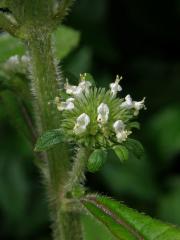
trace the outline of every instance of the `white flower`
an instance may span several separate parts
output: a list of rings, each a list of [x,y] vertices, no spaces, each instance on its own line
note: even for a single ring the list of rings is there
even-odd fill
[[[99,123],[103,123],[103,124],[107,122],[108,121],[109,113],[109,108],[107,104],[103,103],[102,103],[98,106],[97,111],[98,115],[97,120]]]
[[[11,56],[8,60],[8,63],[14,64],[18,64],[19,62],[20,57],[17,55],[13,55],[15,56]]]
[[[69,98],[64,102],[60,102],[60,101],[59,97],[57,97],[55,98],[55,102],[57,105],[57,109],[60,111],[66,110],[70,110],[74,109],[74,102],[73,104],[74,98]]]
[[[11,71],[15,72],[13,71],[19,71],[20,60],[20,56],[16,55],[12,56],[4,63],[4,66],[5,70]]]
[[[117,141],[120,143],[126,140],[129,134],[131,134],[131,131],[129,131],[125,130],[125,125],[122,120],[117,120],[113,125],[114,130],[116,134]]]
[[[88,92],[90,87],[92,86],[92,83],[91,82],[86,80],[86,73],[82,74],[80,74],[80,82],[78,86],[82,88],[83,91]]]
[[[121,76],[120,79],[118,75],[117,74],[115,82],[110,84],[110,86],[111,92],[113,96],[116,96],[117,92],[121,91],[122,89],[122,88],[119,84],[119,83],[122,78]]]
[[[92,86],[91,82],[84,80],[80,82],[78,86],[79,87],[83,90],[82,91],[88,92],[90,87]]]
[[[134,115],[137,116],[139,112],[139,110],[144,109],[142,108],[146,109],[144,104],[145,98],[144,98],[140,101],[132,101],[132,99],[130,95],[128,95],[125,97],[125,101],[121,104],[121,107],[128,109],[134,109],[135,111],[134,110]]]
[[[91,87],[92,84],[90,83],[92,82],[86,81],[82,79],[82,82],[81,80],[78,86],[72,85],[71,86],[68,82],[68,79],[65,85],[65,89],[67,94],[72,95],[76,97],[80,96],[83,92],[88,92],[90,87]]]
[[[71,86],[68,82],[68,80],[65,85],[66,93],[70,95],[78,96],[82,93],[83,89],[82,88],[78,86],[72,85]]]
[[[113,125],[113,127],[115,131],[115,133],[118,133],[122,131],[123,129],[124,131],[125,125],[122,120],[117,120]]]
[[[125,101],[121,104],[121,107],[128,109],[130,109],[134,107],[134,102],[133,102],[131,97],[129,94],[125,97]]]
[[[139,110],[144,109],[142,108],[146,109],[144,102],[145,102],[145,98],[144,98],[140,101],[134,101],[134,108],[135,110],[134,115],[137,116],[139,112]]]
[[[77,118],[76,123],[74,127],[74,131],[76,135],[80,134],[86,131],[86,129],[90,122],[90,120],[89,116],[85,113],[82,114]]]
[[[29,61],[29,57],[28,57],[25,55],[21,56],[17,55],[13,55],[15,56],[11,56],[3,65],[4,69],[10,71],[14,72],[25,73],[23,74],[27,73],[27,68]]]
[[[116,137],[118,142],[120,143],[124,141],[127,141],[125,140],[129,137],[127,136],[131,134],[131,131],[123,130],[119,132],[117,132]]]

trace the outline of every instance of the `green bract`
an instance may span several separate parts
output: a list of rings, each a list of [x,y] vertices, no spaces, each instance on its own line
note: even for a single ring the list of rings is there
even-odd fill
[[[131,128],[138,126],[138,124],[133,122],[135,116],[140,109],[144,107],[144,100],[140,102],[133,102],[129,95],[125,99],[129,96],[130,99],[124,101],[124,99],[116,96],[118,91],[122,91],[118,81],[122,80],[117,76],[115,83],[110,83],[110,90],[106,90],[105,88],[98,88],[92,85],[92,83],[86,79],[87,74],[82,74],[79,85],[75,86],[71,85],[67,82],[65,85],[66,94],[63,100],[56,96],[55,102],[59,111],[62,111],[62,121],[60,127],[63,131],[67,139],[78,144],[82,145],[91,149],[106,148],[112,148],[112,146],[125,142],[128,137],[132,132]],[[138,105],[139,103],[139,108],[135,107]]]
[[[91,172],[98,171],[104,163],[107,156],[107,150],[112,149],[121,162],[122,162],[128,159],[128,150],[134,152],[139,158],[142,152],[142,145],[137,141],[129,138],[133,128],[139,128],[139,123],[133,119],[137,117],[140,109],[145,108],[144,103],[144,98],[141,102],[133,101],[130,95],[128,95],[124,98],[119,98],[117,95],[122,89],[119,83],[121,79],[117,75],[115,82],[110,84],[110,89],[100,88],[96,87],[93,78],[90,74],[84,73],[86,74],[80,74],[80,83],[76,86],[71,84],[67,81],[64,87],[64,92],[61,91],[61,98],[57,96],[54,101],[58,110],[62,112],[61,121],[59,124],[59,129],[52,129],[41,136],[37,142],[35,149],[37,151],[43,151],[48,150],[56,144],[64,142],[69,142],[75,144],[79,147],[82,147],[88,150],[87,163],[87,169]]]

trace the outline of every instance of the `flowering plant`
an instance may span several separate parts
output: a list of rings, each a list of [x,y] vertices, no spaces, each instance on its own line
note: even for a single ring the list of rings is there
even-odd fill
[[[91,75],[86,73],[80,75],[80,81],[78,86],[72,85],[67,81],[64,86],[65,94],[64,92],[63,98],[56,97],[54,101],[58,110],[62,112],[62,116],[60,124],[61,132],[69,142],[73,142],[80,146],[86,147],[92,152],[97,149],[104,151],[112,148],[119,156],[120,147],[128,140],[128,136],[132,133],[132,128],[138,128],[139,126],[138,122],[133,121],[137,116],[140,110],[145,108],[144,102],[145,98],[141,101],[133,101],[130,95],[126,95],[125,99],[118,97],[118,92],[122,91],[122,87],[120,85],[121,78],[117,75],[115,82],[110,84],[110,88],[107,92],[105,88],[97,88]],[[104,159],[100,160],[103,164]],[[92,170],[92,167],[88,168]]]
[[[131,129],[138,126],[137,124],[131,121],[134,117],[138,115],[140,109],[145,108],[144,103],[144,99],[138,102],[131,99],[130,95],[125,96],[125,101],[121,98],[117,98],[117,93],[122,90],[121,86],[119,84],[121,78],[117,75],[115,82],[110,84],[110,90],[107,91],[103,88],[98,88],[92,85],[92,83],[86,79],[87,74],[86,73],[81,76],[80,82],[78,86],[72,86],[67,82],[65,85],[66,94],[71,96],[65,99],[65,101],[60,101],[60,98],[56,97],[55,101],[58,110],[63,112],[62,117],[62,123],[61,127],[69,139],[73,139],[81,144],[94,148],[101,147],[110,147],[114,144],[124,142],[131,133]]]
[[[139,128],[139,124],[135,121],[141,109],[145,109],[145,97],[140,101],[133,101],[130,95],[119,97],[122,90],[121,84],[122,77],[117,76],[115,82],[111,83],[108,90],[97,87],[91,75],[87,73],[81,74],[78,85],[71,85],[68,81],[64,84],[64,78],[58,67],[53,47],[52,36],[55,30],[64,28],[60,24],[72,3],[72,0],[0,0],[0,27],[20,40],[26,47],[27,52],[25,56],[16,55],[7,60],[3,67],[7,82],[2,84],[15,92],[20,102],[27,125],[25,130],[34,147],[35,141],[35,156],[37,165],[41,171],[48,195],[49,208],[53,225],[53,240],[81,240],[85,238],[82,228],[81,214],[85,213],[94,216],[95,221],[101,221],[112,233],[113,238],[127,240],[154,239],[163,240],[180,239],[180,231],[176,228],[144,216],[109,198],[95,194],[87,194],[87,190],[84,185],[86,171],[94,172],[98,171],[108,158],[108,151],[112,150],[122,162],[128,158],[128,151],[134,151],[134,147],[142,148],[139,142],[130,138],[133,128]],[[24,99],[33,99],[31,109],[24,104]],[[12,87],[8,85],[8,79],[12,79]],[[15,40],[12,37],[10,42]],[[63,84],[64,88],[60,88]],[[22,99],[19,98],[20,93]]]

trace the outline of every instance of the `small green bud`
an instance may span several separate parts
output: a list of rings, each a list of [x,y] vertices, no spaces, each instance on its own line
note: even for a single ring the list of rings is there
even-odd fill
[[[89,172],[95,172],[99,170],[105,162],[107,158],[107,151],[101,149],[97,149],[93,151],[88,160],[88,164],[87,167]]]
[[[116,155],[120,160],[122,162],[126,161],[127,159],[128,161],[128,152],[127,148],[121,145],[117,145],[113,147],[113,150]]]
[[[72,196],[78,198],[82,197],[82,195],[83,197],[85,193],[85,189],[82,185],[78,185],[74,187],[72,191]]]

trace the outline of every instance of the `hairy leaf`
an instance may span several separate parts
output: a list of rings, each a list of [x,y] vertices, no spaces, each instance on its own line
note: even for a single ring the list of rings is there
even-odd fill
[[[53,147],[54,145],[64,142],[64,137],[61,130],[59,129],[54,129],[46,132],[38,139],[34,150],[38,152],[39,151],[44,151],[49,149]]]
[[[104,196],[94,195],[89,195],[82,199],[82,202],[85,207],[93,216],[107,227],[116,239],[125,240],[180,240],[180,229],[173,226],[151,218],[151,217],[138,213],[137,211],[130,208],[121,203]]]

